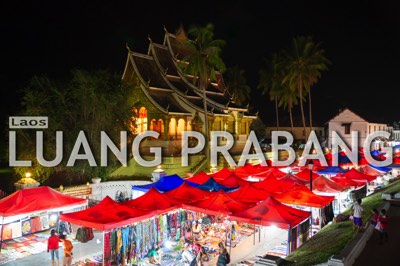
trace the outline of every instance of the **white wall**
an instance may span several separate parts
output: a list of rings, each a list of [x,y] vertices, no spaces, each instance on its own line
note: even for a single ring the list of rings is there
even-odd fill
[[[332,133],[334,130],[338,134],[343,141],[351,148],[351,131],[357,131],[358,133],[359,142],[358,144],[360,148],[363,144],[365,139],[368,133],[368,122],[356,114],[346,108],[345,110],[329,121],[328,132],[328,147],[331,148],[333,138]],[[350,134],[345,134],[345,128],[342,123],[351,123],[350,130]]]
[[[132,190],[132,185],[140,185],[152,183],[149,181],[136,181],[133,180],[129,181],[118,181],[102,182],[98,184],[90,184],[90,185],[92,189],[92,194],[89,199],[97,200],[99,201],[103,199],[107,196],[108,196],[115,200],[116,193],[119,191],[123,193],[125,198],[135,198],[141,195],[138,195],[141,194],[145,194],[144,193],[138,192],[140,194],[136,194],[134,196]]]

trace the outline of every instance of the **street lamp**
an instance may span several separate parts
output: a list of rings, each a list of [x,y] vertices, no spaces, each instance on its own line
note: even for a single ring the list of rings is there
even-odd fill
[[[312,160],[309,160],[308,164],[308,168],[310,171],[310,189],[312,192],[312,173],[313,173],[312,171],[314,167],[314,164]]]

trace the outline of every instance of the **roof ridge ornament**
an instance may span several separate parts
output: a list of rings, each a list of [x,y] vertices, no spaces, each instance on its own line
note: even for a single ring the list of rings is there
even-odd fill
[[[126,47],[128,51],[128,53],[130,53],[131,55],[132,51],[129,46],[127,42],[126,43]]]
[[[164,75],[167,75],[168,68],[167,66],[164,70]]]
[[[170,106],[169,102],[168,101],[166,108],[167,112],[169,110]]]
[[[152,42],[152,40],[149,34],[148,35],[148,39],[151,44]]]
[[[150,78],[147,82],[147,87],[149,87],[151,80]]]

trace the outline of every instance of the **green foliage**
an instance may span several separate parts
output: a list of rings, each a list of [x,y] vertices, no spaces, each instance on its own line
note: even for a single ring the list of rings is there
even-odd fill
[[[254,132],[259,140],[265,137],[266,130],[266,126],[265,125],[259,117],[256,118],[258,119],[253,120],[250,126],[250,130],[254,131]]]
[[[207,101],[206,90],[209,84],[209,80],[216,80],[216,71],[223,73],[226,68],[221,56],[222,47],[226,44],[223,40],[214,39],[214,25],[210,23],[205,26],[206,27],[191,26],[188,32],[190,39],[184,42],[184,46],[188,52],[183,61],[187,62],[187,64],[180,64],[184,72],[192,75],[194,84],[198,83],[198,90],[202,93],[203,99],[203,108],[205,116],[204,120],[205,138],[207,144],[209,137],[207,106]],[[206,144],[206,155],[209,148]]]
[[[80,131],[83,131],[88,141],[97,164],[100,165],[100,132],[104,131],[117,146],[120,142],[120,131],[128,129],[132,115],[132,108],[134,104],[132,89],[128,88],[128,84],[122,84],[120,75],[111,73],[105,70],[90,72],[80,69],[76,69],[71,72],[71,79],[67,81],[54,81],[45,76],[34,77],[24,91],[23,102],[23,110],[19,115],[28,116],[49,116],[49,127],[44,132],[44,157],[48,160],[54,160],[56,153],[56,131],[63,131],[63,161],[59,166],[49,169],[38,164],[33,158],[36,158],[36,144],[35,131],[29,130],[18,131],[17,138],[19,146],[17,147],[18,155],[21,159],[29,159],[35,161],[29,171],[35,173],[32,177],[43,183],[54,171],[61,171],[90,178],[98,175],[104,179],[108,175],[105,167],[90,167],[86,160],[77,160],[74,167],[65,166]],[[109,156],[109,166],[118,163],[114,156]],[[16,167],[15,172],[24,173],[25,169]]]
[[[39,164],[36,159],[32,161],[33,166],[31,167],[15,167],[14,170],[16,174],[22,178],[26,176],[24,175],[28,172],[32,174],[32,178],[36,180],[41,183],[42,183],[50,177],[54,170],[51,168],[45,167]]]
[[[291,92],[296,92],[299,98],[303,126],[305,132],[305,121],[303,105],[303,99],[306,95],[310,95],[311,87],[313,85],[318,81],[321,76],[322,71],[327,70],[330,62],[325,56],[325,52],[321,47],[321,43],[315,43],[311,37],[298,36],[293,39],[290,47],[282,51],[284,66],[286,69],[285,74],[282,80],[282,84],[286,87],[288,87]],[[310,116],[311,121],[311,115]]]
[[[226,84],[229,92],[233,97],[235,103],[241,106],[242,106],[249,101],[248,100],[250,97],[251,88],[247,85],[247,82],[245,76],[245,71],[237,66],[228,69],[226,72]]]

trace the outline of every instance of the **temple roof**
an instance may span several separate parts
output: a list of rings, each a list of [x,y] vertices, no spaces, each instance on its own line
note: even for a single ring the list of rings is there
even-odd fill
[[[179,69],[179,65],[182,59],[189,55],[189,50],[185,48],[182,41],[187,40],[183,27],[174,35],[166,31],[163,45],[155,43],[150,40],[148,54],[135,53],[129,50],[129,59],[125,68],[124,79],[130,79],[134,72],[142,85],[141,88],[154,104],[164,112],[192,113],[194,108],[197,111],[202,112],[203,108],[203,92],[199,90],[196,84],[194,84],[193,77],[184,73]],[[228,115],[228,112],[234,110],[245,112],[247,108],[241,107],[234,103],[231,96],[226,88],[221,73],[217,72],[216,75],[217,81],[209,83],[206,92],[207,109],[210,115]]]
[[[164,71],[166,71],[166,74],[174,76],[178,76],[177,68],[172,60],[171,54],[170,53],[167,47],[159,44],[153,43],[151,45],[151,50],[152,54],[160,64]]]
[[[149,85],[148,86],[154,87],[161,88],[169,89],[169,85],[166,82],[160,71],[158,71],[158,69],[154,60],[153,57],[147,55],[136,53],[132,53],[131,58],[136,66],[136,71],[141,75],[139,76],[143,79],[141,80]]]
[[[172,92],[161,91],[156,89],[149,89],[149,93],[152,98],[156,101],[158,105],[159,105],[164,108],[163,109],[169,113],[175,113],[190,114],[190,112],[184,109],[178,102],[174,97]]]

